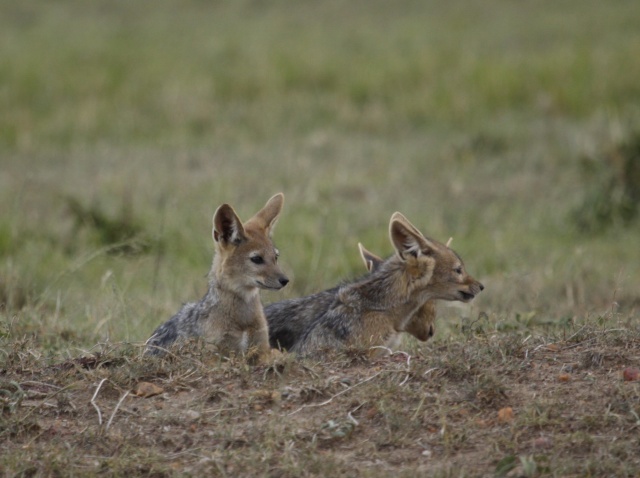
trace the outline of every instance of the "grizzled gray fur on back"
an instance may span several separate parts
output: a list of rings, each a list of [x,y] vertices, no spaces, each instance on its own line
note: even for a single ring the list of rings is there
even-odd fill
[[[309,296],[281,301],[267,305],[264,309],[269,327],[269,338],[271,347],[291,351],[307,329],[332,306],[335,301],[338,286]]]
[[[396,280],[389,270],[397,266],[394,261],[389,261],[376,271],[353,281],[309,296],[281,301],[265,306],[265,313],[269,326],[270,346],[304,354],[318,352],[329,349],[338,349],[347,344],[353,335],[353,330],[359,327],[362,314],[366,310],[384,311],[397,305],[398,299],[389,296],[389,292],[396,289],[389,283]]]
[[[179,339],[187,339],[201,336],[202,332],[200,324],[208,317],[218,298],[212,292],[212,288],[210,287],[205,295],[199,302],[187,303],[172,317],[168,321],[156,328],[149,340],[147,342],[147,347],[146,354],[155,355],[163,353],[165,349],[171,345]]]

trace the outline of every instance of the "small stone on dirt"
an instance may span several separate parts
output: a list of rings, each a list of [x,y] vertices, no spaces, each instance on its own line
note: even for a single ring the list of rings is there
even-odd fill
[[[636,381],[640,379],[640,371],[638,368],[632,367],[628,367],[623,370],[623,377],[624,381]]]
[[[498,421],[502,423],[508,423],[514,420],[514,412],[512,408],[513,407],[504,407],[498,411]]]
[[[196,420],[200,418],[201,416],[202,415],[198,412],[194,410],[188,410],[184,412],[184,414],[188,419],[192,420]]]
[[[552,447],[553,445],[553,441],[551,438],[545,437],[539,437],[533,440],[533,447],[537,449],[548,449]]]
[[[147,398],[158,395],[164,392],[164,389],[152,383],[148,382],[139,382],[134,392],[137,397]]]

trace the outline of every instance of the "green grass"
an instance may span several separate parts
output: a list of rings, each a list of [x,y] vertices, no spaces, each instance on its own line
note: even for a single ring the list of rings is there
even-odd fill
[[[595,335],[620,328],[636,338],[640,279],[637,218],[626,222],[588,216],[591,202],[619,205],[616,184],[638,191],[634,176],[622,177],[613,157],[640,132],[640,7],[634,1],[488,2],[457,4],[443,1],[203,2],[23,2],[7,0],[0,7],[0,364],[0,370],[15,370],[8,357],[34,355],[52,363],[94,349],[96,343],[141,342],[183,303],[201,297],[212,256],[211,218],[216,206],[227,201],[246,219],[277,191],[285,192],[285,207],[274,236],[291,283],[283,292],[264,294],[264,302],[310,293],[365,272],[356,250],[358,241],[379,255],[391,254],[387,224],[393,211],[401,211],[426,234],[443,241],[451,236],[469,271],[487,287],[471,306],[442,305],[434,344],[406,343],[413,352],[442,361],[446,380],[463,380],[458,393],[472,395],[496,383],[508,387],[510,378],[467,371],[448,348],[470,340],[470,356],[481,354],[485,335],[499,341],[488,367],[518,367],[522,340],[563,341],[589,322]],[[278,441],[288,474],[307,469],[319,474],[340,469],[339,447],[329,449],[325,462],[309,447],[298,453]],[[577,475],[624,474],[624,447],[606,459],[594,454],[583,465],[575,454],[566,469]],[[125,473],[140,467],[137,473],[172,472],[168,464],[157,465],[157,449],[121,454],[122,460],[101,465]],[[392,433],[405,417],[381,385],[379,401],[383,417],[371,430]],[[578,442],[599,451],[600,444],[581,416],[582,425],[559,438],[562,448]],[[478,437],[462,421],[442,445],[451,453]],[[505,466],[533,467],[506,438],[491,443],[507,458]],[[537,424],[556,423],[552,411],[522,400],[523,413]],[[220,473],[247,472],[228,449],[210,465]],[[73,458],[39,451],[38,463],[50,462],[63,471]],[[599,223],[585,230],[576,219],[576,210]],[[272,437],[261,435],[266,461],[279,470],[267,446]],[[418,393],[407,400],[414,411],[421,399]],[[440,476],[458,476],[454,469],[443,467]],[[303,438],[314,434],[301,422]]]

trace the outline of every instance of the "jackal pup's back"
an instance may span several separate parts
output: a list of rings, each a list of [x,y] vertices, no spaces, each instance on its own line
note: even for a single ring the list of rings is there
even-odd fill
[[[350,346],[359,348],[386,345],[402,331],[406,330],[410,320],[430,300],[436,299],[469,302],[485,287],[466,273],[461,259],[454,251],[445,245],[424,236],[401,213],[393,213],[390,222],[390,239],[397,253],[373,268],[372,273],[359,280],[308,297],[272,304],[265,309],[271,330],[271,343],[284,342],[290,345],[290,350],[303,354],[312,354],[324,350]],[[293,319],[298,323],[296,327],[281,327],[282,324]],[[277,335],[282,328],[286,331],[281,340]]]
[[[272,347],[288,350],[292,350],[295,345],[318,318],[326,313],[335,302],[340,286],[304,297],[290,299],[270,304],[265,307],[265,312],[269,325],[270,343]],[[409,318],[404,329],[398,332],[394,337],[390,337],[384,346],[396,349],[401,338],[399,332],[406,332],[422,341],[427,341],[434,333],[434,323],[436,315],[435,301],[429,300]],[[385,261],[363,247],[362,244],[358,244],[361,257],[367,270],[374,273]]]
[[[289,282],[277,263],[279,252],[272,243],[271,234],[283,205],[284,197],[281,192],[271,198],[259,212],[243,224],[231,206],[224,204],[217,209],[213,217],[213,238],[215,245],[215,252],[209,278],[208,291],[199,302],[186,304],[168,321],[156,329],[152,336],[147,342],[147,353],[159,353],[178,340],[193,337],[203,337],[205,341],[213,343],[222,354],[256,352],[261,360],[270,354],[267,325],[258,289],[280,289]]]

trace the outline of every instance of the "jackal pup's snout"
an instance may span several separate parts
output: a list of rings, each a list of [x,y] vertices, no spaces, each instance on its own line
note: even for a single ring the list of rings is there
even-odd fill
[[[478,281],[474,281],[473,284],[469,285],[467,290],[459,290],[461,301],[465,302],[469,302],[478,294],[483,290],[484,290],[484,286]]]

